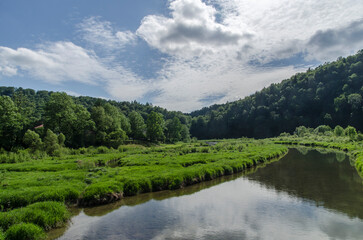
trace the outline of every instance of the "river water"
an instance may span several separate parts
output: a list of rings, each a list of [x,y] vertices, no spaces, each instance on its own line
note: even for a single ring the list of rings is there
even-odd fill
[[[141,195],[124,199],[116,203],[94,208],[75,209],[75,215],[67,228],[59,229],[50,232],[49,239],[85,239],[90,240],[109,239],[207,239],[225,240],[236,239],[289,239],[363,239],[363,184],[361,179],[347,157],[341,153],[326,153],[302,148],[292,150],[282,159],[246,173],[229,176],[206,182],[175,191],[166,191]]]

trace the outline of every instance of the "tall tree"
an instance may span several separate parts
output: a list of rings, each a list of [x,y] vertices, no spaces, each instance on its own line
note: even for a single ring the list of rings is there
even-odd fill
[[[165,139],[164,130],[163,132],[164,124],[164,120],[162,114],[152,111],[148,116],[147,121],[147,137],[150,141],[154,142],[158,141],[162,141],[162,143]]]
[[[138,112],[134,111],[132,111],[129,115],[130,122],[131,128],[131,137],[135,139],[141,140],[145,138],[146,126],[143,118]]]
[[[90,114],[83,106],[75,104],[72,98],[65,93],[53,93],[50,97],[49,101],[45,104],[45,113],[44,115],[45,127],[49,129],[58,134],[63,133],[66,139],[66,144],[70,146],[79,147],[84,145],[84,135],[86,130],[91,130],[94,126],[94,124],[90,117]]]
[[[0,148],[3,148],[9,151],[15,144],[23,127],[22,125],[21,116],[19,113],[17,108],[11,98],[7,96],[0,96]]]
[[[182,126],[180,121],[179,118],[175,117],[173,119],[167,120],[166,125],[166,137],[167,141],[172,142],[174,142],[173,143],[181,140],[181,134]]]

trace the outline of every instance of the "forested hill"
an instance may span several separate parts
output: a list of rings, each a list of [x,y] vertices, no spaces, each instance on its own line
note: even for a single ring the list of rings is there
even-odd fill
[[[165,119],[171,119],[176,116],[181,120],[183,124],[187,124],[190,119],[191,118],[181,112],[173,111],[168,111],[167,109],[156,106],[154,106],[150,103],[142,104],[135,101],[130,102],[124,101],[121,102],[112,100],[106,100],[101,98],[97,98],[86,96],[81,96],[77,97],[73,96],[68,96],[72,98],[74,103],[82,105],[89,111],[96,105],[103,105],[107,103],[118,108],[121,112],[127,116],[133,111],[136,111],[142,115],[145,120],[146,120],[148,114],[153,111],[160,113],[164,116]],[[25,113],[34,121],[38,120],[38,123],[42,121],[42,117],[44,113],[46,103],[48,102],[52,93],[55,92],[42,90],[38,91],[31,89],[18,88],[12,87],[8,87],[0,86],[0,96],[7,96],[11,97],[14,102],[20,110],[22,109],[26,109],[26,111],[22,111]]]
[[[323,124],[332,126],[339,125],[344,126],[351,125],[362,131],[363,127],[362,97],[363,91],[363,50],[360,50],[357,54],[346,58],[339,58],[334,62],[325,64],[304,73],[299,73],[278,84],[274,84],[248,97],[234,102],[209,107],[190,113],[193,118],[191,129],[191,135],[200,138],[225,138],[246,136],[257,138],[275,136],[283,132],[292,132],[297,126],[316,127]]]
[[[65,93],[42,91],[36,91],[32,89],[28,89],[9,87],[0,87],[0,151],[2,148],[9,150],[21,147],[34,147],[41,146],[41,139],[48,140],[59,137],[67,147],[101,146],[116,147],[130,139],[142,141],[164,142],[188,141],[191,117],[179,112],[171,111],[148,104],[142,104],[135,102],[120,102],[89,97],[72,97]],[[55,152],[50,150],[48,152]]]

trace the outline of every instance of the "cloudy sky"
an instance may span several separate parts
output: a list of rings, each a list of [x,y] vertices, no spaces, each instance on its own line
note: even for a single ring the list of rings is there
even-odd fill
[[[188,112],[216,103],[222,103],[239,99],[251,94],[274,82],[279,82],[294,74],[328,61],[333,61],[338,57],[353,54],[363,47],[363,0],[168,0],[109,0],[105,1],[85,0],[0,0],[0,86],[13,86],[41,90],[64,91],[73,95],[84,95],[124,101],[136,100],[143,103],[149,102],[168,109]]]

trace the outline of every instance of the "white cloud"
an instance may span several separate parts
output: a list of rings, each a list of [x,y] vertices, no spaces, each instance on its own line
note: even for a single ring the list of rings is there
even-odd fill
[[[356,50],[362,48],[363,44],[363,19],[361,19],[341,28],[332,29],[328,29],[323,31],[317,31],[309,40],[307,44],[308,59],[317,59],[323,61],[331,60],[336,58],[338,56],[342,56],[350,54],[354,54]]]
[[[78,26],[79,30],[82,35],[83,39],[88,42],[95,46],[100,47],[107,50],[122,49],[126,45],[135,43],[137,36],[133,33],[129,31],[117,31],[113,28],[111,23],[108,21],[102,21],[100,17],[90,17],[83,20]]]
[[[243,66],[237,61],[229,60],[222,56],[214,58],[198,58],[191,61],[187,60],[176,59],[168,64],[160,74],[161,80],[156,88],[161,90],[161,94],[154,98],[152,102],[156,105],[172,110],[179,110],[187,112],[201,108],[214,103],[224,103],[228,101],[234,101],[249,95],[256,91],[268,86],[269,84],[278,82],[289,77],[295,73],[304,70],[290,66],[278,68],[257,68],[250,66]]]
[[[7,47],[0,47],[0,66],[13,69],[25,71],[29,72],[33,76],[52,83],[58,83],[70,80],[78,81],[84,83],[95,84],[103,71],[106,71],[98,61],[96,56],[90,51],[88,51],[70,42],[57,42],[39,46],[38,50],[33,50],[25,48],[19,48],[15,50]]]
[[[311,0],[296,0],[292,1],[288,0],[261,0],[257,1],[241,0],[211,0],[212,3],[216,4],[220,7],[223,18],[223,24],[232,28],[245,27],[254,31],[254,40],[249,42],[250,52],[240,51],[243,56],[255,58],[263,62],[267,62],[273,59],[281,59],[290,57],[300,52],[306,52],[311,53],[317,50],[309,48],[308,42],[313,35],[320,31],[343,28],[355,21],[362,20],[363,2],[359,0],[323,0],[319,1]],[[350,46],[346,43],[339,46],[341,48],[350,49],[349,53],[358,51],[356,46]],[[330,58],[332,54],[328,54],[324,57]],[[339,51],[334,52],[339,56]]]
[[[153,15],[147,16],[143,19],[141,24],[136,34],[141,37],[151,46],[158,49],[163,52],[174,54],[182,54],[185,58],[192,53],[196,54],[206,52],[214,52],[215,48],[220,48],[234,46],[238,45],[244,38],[244,30],[240,29],[230,28],[222,24],[216,22],[216,9],[206,4],[199,0],[176,0],[171,2],[169,7],[171,11],[171,18]],[[249,37],[251,35],[245,35]]]
[[[249,95],[273,82],[278,82],[304,69],[293,64],[278,68],[269,68],[258,66],[252,66],[250,62],[270,63],[274,60],[289,58],[301,52],[309,60],[331,61],[338,56],[356,52],[363,45],[363,25],[362,20],[363,2],[359,0],[261,0],[257,1],[243,0],[174,0],[169,2],[170,16],[150,15],[144,17],[136,33],[116,29],[113,24],[98,17],[89,17],[78,25],[79,32],[88,45],[81,47],[71,42],[55,42],[42,45],[35,49],[0,47],[0,74],[10,76],[26,72],[49,83],[62,83],[68,81],[74,81],[96,85],[106,90],[114,100],[135,100],[146,99],[156,105],[175,110],[190,111],[212,104],[235,100]],[[137,37],[144,39],[150,47],[158,50],[168,55],[159,71],[154,79],[143,79],[140,72],[133,72],[119,63],[121,58],[115,50],[129,50],[124,47],[128,44],[137,44]],[[304,59],[300,58],[299,66],[304,65]],[[141,54],[136,51],[129,54]]]
[[[85,49],[70,42],[56,42],[39,46],[37,50],[33,50],[25,48],[19,48],[15,50],[10,48],[0,46],[0,73],[6,75],[19,73],[18,69],[27,73],[48,83],[55,84],[60,84],[66,82],[74,81],[87,84],[103,86],[109,92],[111,96],[120,100],[134,100],[142,97],[148,89],[143,86],[143,81],[137,75],[122,67],[114,64],[111,66],[106,61],[105,63],[92,52]]]
[[[7,66],[0,66],[0,73],[6,76],[10,76],[8,77],[15,76],[17,73],[17,69],[13,67]]]

